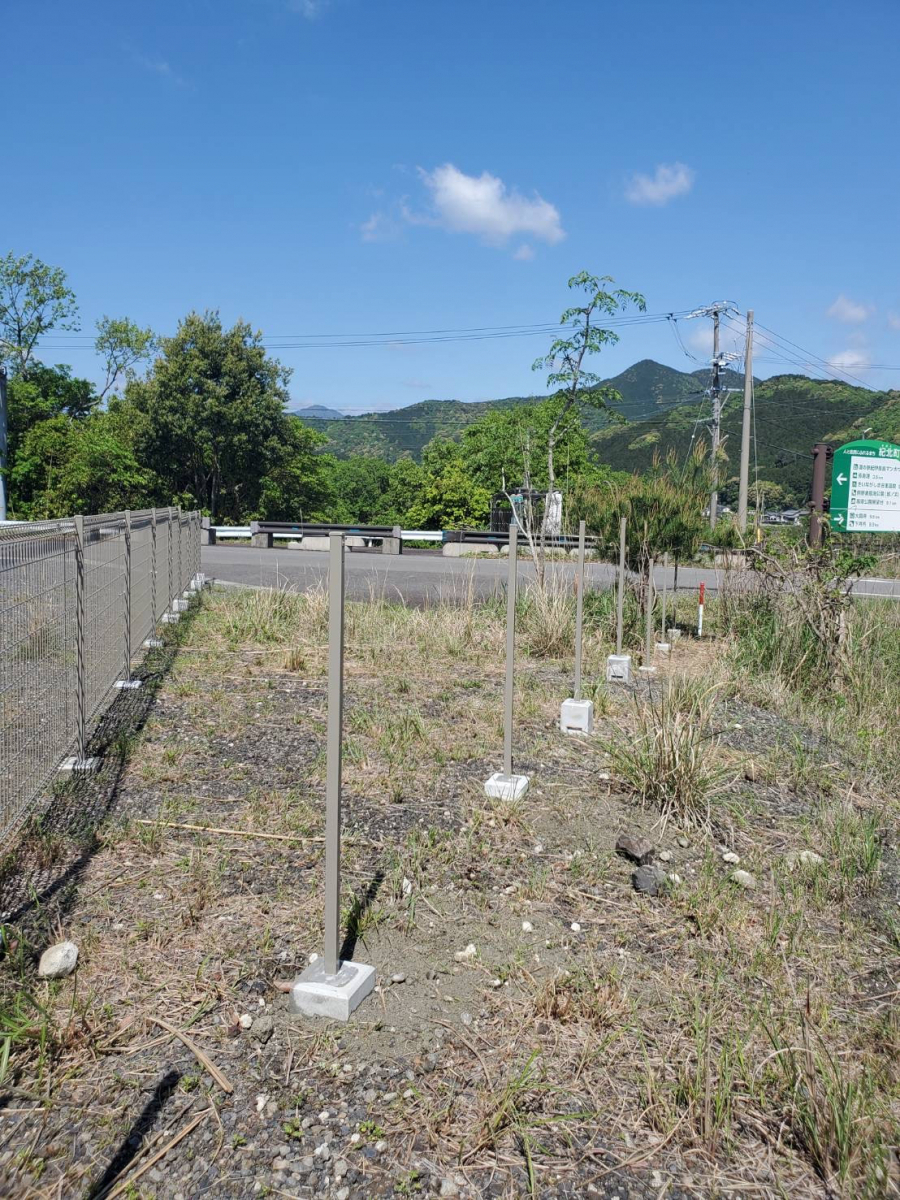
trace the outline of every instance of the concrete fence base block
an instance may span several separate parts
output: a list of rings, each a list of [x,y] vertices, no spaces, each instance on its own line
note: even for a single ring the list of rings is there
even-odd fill
[[[466,557],[482,555],[499,556],[498,546],[490,543],[460,543],[448,542],[443,545],[441,554],[445,557]]]
[[[667,635],[669,643],[673,643],[681,639],[682,635],[682,630],[678,628],[672,627],[667,630]]]
[[[138,679],[122,680],[117,680],[114,685],[115,689],[120,690],[136,690],[142,688],[143,680]]]
[[[618,682],[627,684],[631,682],[631,655],[617,655],[613,654],[607,657],[606,682]]]
[[[560,728],[563,733],[572,734],[591,734],[593,727],[593,713],[594,707],[592,701],[569,698],[562,702],[560,714]]]
[[[192,577],[191,586],[200,589],[206,586],[207,582],[208,582],[207,577],[204,572],[199,572]]]
[[[76,756],[72,756],[65,759],[60,766],[59,770],[59,774],[63,776],[70,776],[76,774],[90,774],[94,773],[100,768],[100,757],[92,757],[80,759]]]
[[[516,801],[523,797],[528,791],[530,784],[529,776],[514,774],[508,775],[502,772],[495,772],[485,783],[485,793],[488,798],[509,801]]]
[[[180,612],[176,611],[164,613],[160,621],[164,624],[176,624],[180,619]]]
[[[649,678],[653,676],[657,673],[657,668],[652,665],[643,665],[638,668],[639,675],[644,678]]]
[[[189,601],[182,598],[172,600],[172,609],[173,613],[177,614],[188,611]]]
[[[665,656],[670,654],[671,648],[671,644],[668,642],[657,642],[655,645],[655,649],[658,654]]]
[[[155,637],[149,637],[142,644],[143,648],[149,650],[162,648],[164,644],[163,640]]]
[[[294,982],[289,998],[288,1006],[289,1012],[295,1015],[323,1017],[334,1020],[347,1021],[352,1013],[373,990],[375,985],[375,969],[371,965],[346,961],[340,961],[337,975],[329,975],[325,973],[324,959],[320,958],[306,968]]]

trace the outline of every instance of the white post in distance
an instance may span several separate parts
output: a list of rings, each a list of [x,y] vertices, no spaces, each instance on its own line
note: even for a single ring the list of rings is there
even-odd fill
[[[504,767],[502,771],[494,772],[485,783],[485,793],[490,798],[506,800],[517,800],[527,793],[530,782],[529,776],[513,773],[512,766],[514,676],[515,620],[517,573],[518,528],[513,515],[509,530],[509,557],[507,599],[506,666],[504,696]]]
[[[560,728],[563,733],[576,733],[591,734],[593,727],[593,701],[582,699],[583,598],[584,588],[585,543],[585,520],[579,522],[579,536],[576,581],[575,673],[573,697],[562,701],[560,716]]]
[[[343,698],[344,572],[344,534],[332,532],[329,536],[329,647],[327,735],[325,864],[324,933],[324,954],[311,962],[295,981],[290,995],[289,1008],[292,1013],[346,1021],[363,1000],[374,990],[375,970],[371,965],[342,960],[340,956],[340,890],[342,737]]]
[[[631,656],[623,653],[625,569],[627,517],[622,517],[620,521],[620,533],[617,600],[616,653],[608,656],[606,677],[608,682],[619,682],[627,684],[631,682]]]
[[[661,604],[661,640],[656,643],[656,651],[662,655],[669,655],[671,648],[671,644],[669,640],[667,629],[667,584],[668,562],[668,551],[663,554],[663,570]]]
[[[705,583],[701,582],[699,586],[698,622],[697,629],[697,636],[702,638],[703,628],[704,607],[705,597]]]

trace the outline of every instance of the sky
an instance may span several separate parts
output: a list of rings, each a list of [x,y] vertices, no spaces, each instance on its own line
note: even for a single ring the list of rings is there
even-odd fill
[[[900,156],[897,152],[899,0],[761,0],[741,6],[690,0],[300,0],[155,0],[142,6],[110,0],[13,0],[5,6],[6,179],[0,198],[1,253],[31,254],[66,271],[80,303],[81,333],[46,339],[40,357],[100,377],[89,334],[101,315],[126,316],[167,334],[189,310],[217,309],[226,323],[247,319],[292,369],[292,407],[318,403],[351,412],[400,407],[428,398],[482,399],[544,391],[544,377],[530,370],[569,299],[565,281],[580,269],[614,277],[617,286],[645,294],[648,314],[684,313],[723,299],[757,316],[756,375],[767,376],[807,366],[877,387],[900,386]],[[708,363],[712,323],[701,318],[626,325],[595,366],[606,377],[647,356],[684,370]],[[505,335],[435,342],[401,334],[457,329],[501,330]],[[723,336],[725,350],[740,349],[742,317],[734,316]]]

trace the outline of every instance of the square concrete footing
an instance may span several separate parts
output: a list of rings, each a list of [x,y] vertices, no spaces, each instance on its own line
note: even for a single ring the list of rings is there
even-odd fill
[[[667,635],[669,643],[673,643],[681,639],[682,635],[682,630],[676,627],[672,627],[667,630]]]
[[[189,606],[189,601],[184,599],[179,598],[172,601],[172,609],[175,614],[181,613],[187,611]]]
[[[163,640],[155,637],[149,637],[142,644],[144,649],[158,649],[162,648],[164,644]]]
[[[593,727],[593,703],[589,700],[578,700],[570,698],[562,701],[560,715],[560,728],[563,733],[591,734]]]
[[[65,776],[70,776],[74,774],[91,774],[96,772],[99,768],[101,759],[98,757],[92,757],[80,759],[76,756],[72,756],[65,759],[60,766],[59,770],[59,774]]]
[[[607,682],[619,682],[627,684],[631,682],[631,655],[608,655],[606,675]]]
[[[671,648],[671,644],[667,642],[657,642],[655,646],[656,653],[665,656],[670,654]]]
[[[162,615],[161,622],[164,624],[174,624],[179,622],[180,618],[180,612],[175,611],[173,612],[167,612]]]
[[[657,669],[654,665],[643,665],[638,668],[639,675],[643,678],[650,678],[656,675]]]
[[[114,685],[115,689],[120,690],[136,690],[142,687],[143,680],[137,679],[123,680],[117,680]]]
[[[371,965],[346,961],[340,961],[337,975],[328,975],[325,970],[324,959],[319,958],[308,966],[294,982],[289,998],[288,1009],[293,1015],[316,1016],[334,1020],[347,1021],[352,1013],[373,990],[375,985],[375,969]]]
[[[484,786],[486,796],[493,799],[512,801],[518,800],[526,794],[530,784],[530,780],[528,776],[513,774],[508,775],[502,772],[496,772],[489,777]]]

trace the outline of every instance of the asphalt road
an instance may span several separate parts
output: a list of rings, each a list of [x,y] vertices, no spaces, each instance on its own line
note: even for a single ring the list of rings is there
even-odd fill
[[[351,599],[366,599],[373,595],[417,605],[442,600],[449,601],[462,600],[471,590],[479,598],[500,594],[507,576],[507,558],[445,558],[437,551],[406,551],[397,557],[370,551],[348,550],[345,557],[346,593]],[[265,550],[244,546],[222,544],[202,549],[202,570],[209,576],[223,583],[269,587],[287,585],[304,591],[327,578],[327,552],[281,549]],[[679,567],[678,590],[697,590],[702,580],[712,594],[716,592],[724,572],[711,568]],[[864,580],[855,585],[857,593],[900,595],[900,580]],[[593,586],[613,582],[615,570],[608,564],[588,563],[585,571]],[[519,578],[523,581],[533,577],[533,566],[520,551]],[[664,573],[661,567],[654,572],[657,587],[662,588]],[[674,583],[674,568],[665,573],[666,586],[671,589]],[[574,563],[553,564],[562,571],[574,572]]]

